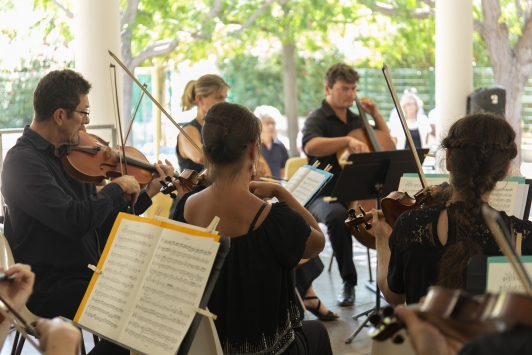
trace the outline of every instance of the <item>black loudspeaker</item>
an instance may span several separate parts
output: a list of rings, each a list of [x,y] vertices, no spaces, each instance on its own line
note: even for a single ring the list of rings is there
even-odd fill
[[[499,85],[491,85],[493,86],[483,87],[478,89],[468,96],[467,101],[467,113],[490,112],[505,117],[505,113],[506,91],[504,87]]]

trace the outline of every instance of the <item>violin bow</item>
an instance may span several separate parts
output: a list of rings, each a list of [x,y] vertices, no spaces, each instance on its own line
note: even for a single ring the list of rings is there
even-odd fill
[[[36,348],[39,353],[44,355],[44,352],[40,348],[38,344],[30,337],[28,337],[28,333],[38,339],[39,337],[36,329],[21,316],[4,298],[0,296],[0,303],[4,307],[0,306],[0,314],[7,320],[9,320],[20,333],[26,339]]]
[[[518,276],[526,292],[530,296],[532,296],[532,282],[524,266],[520,257],[517,253],[515,249],[509,241],[511,236],[499,212],[491,208],[487,204],[483,204],[482,209],[482,213],[485,220],[498,245],[511,264],[514,270]]]
[[[427,191],[429,186],[425,176],[423,172],[421,163],[417,154],[414,143],[409,131],[405,117],[400,104],[400,101],[397,96],[396,91],[394,86],[387,65],[383,64],[382,70],[393,101],[399,116],[412,155],[417,167],[419,176],[424,190]]]
[[[142,99],[144,95],[144,90],[139,97],[136,104],[135,108],[132,114],[128,128],[125,135],[124,141],[127,141],[132,127],[132,125],[136,116],[136,114],[138,110]],[[147,84],[145,83],[141,85],[146,89],[147,88]]]
[[[155,98],[151,95],[147,89],[142,86],[142,85],[135,77],[131,72],[118,58],[115,54],[109,50],[107,51],[110,55],[118,64],[139,87],[152,101],[161,111],[178,129],[200,153],[203,154],[203,151],[181,127],[170,115]]]
[[[122,155],[120,159],[123,163],[124,170],[122,174],[128,175],[128,165],[126,156],[125,151],[125,142],[123,136],[119,106],[118,97],[117,83],[116,76],[116,66],[111,63],[110,66],[110,70],[112,69],[114,73],[114,86],[116,102],[117,124],[118,128],[118,132],[120,140],[121,145],[120,150],[122,151]],[[133,204],[131,204],[131,213],[135,216],[135,210]]]

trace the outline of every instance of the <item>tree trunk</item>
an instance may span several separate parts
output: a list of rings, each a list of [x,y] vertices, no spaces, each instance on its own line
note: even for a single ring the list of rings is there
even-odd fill
[[[287,119],[288,135],[290,146],[290,156],[294,157],[298,156],[296,139],[299,130],[298,121],[298,101],[297,80],[297,76],[295,56],[296,45],[292,43],[283,43],[283,80],[285,109],[285,114]]]

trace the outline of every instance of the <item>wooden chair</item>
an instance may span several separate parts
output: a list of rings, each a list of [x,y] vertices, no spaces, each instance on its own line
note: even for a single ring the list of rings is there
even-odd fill
[[[307,158],[301,157],[293,157],[295,158],[290,158],[286,161],[285,168],[285,177],[288,181],[291,178],[300,167],[308,163],[308,162]]]

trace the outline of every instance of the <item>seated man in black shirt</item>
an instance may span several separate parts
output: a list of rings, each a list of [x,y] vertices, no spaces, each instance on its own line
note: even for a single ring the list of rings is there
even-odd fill
[[[330,196],[341,172],[341,168],[336,157],[336,152],[346,148],[350,154],[368,152],[368,146],[364,143],[347,135],[352,129],[361,128],[362,123],[359,116],[348,109],[353,105],[356,94],[356,87],[359,76],[357,72],[345,64],[339,63],[330,67],[325,74],[325,83],[324,87],[326,96],[322,103],[322,107],[312,112],[307,120],[303,129],[303,148],[308,157],[310,165],[319,159],[321,169],[328,164],[332,165],[331,172],[335,175],[310,204],[308,208],[317,221],[325,224],[338,264],[340,273],[344,283],[343,290],[338,298],[338,305],[343,306],[350,306],[354,304],[354,287],[357,283],[357,275],[353,260],[352,241],[350,232],[344,222],[347,217],[347,209],[345,205],[340,203],[325,203],[321,197]],[[371,99],[363,98],[361,102],[362,108],[374,118],[375,128],[389,134],[389,130],[376,105]]]
[[[52,318],[62,316],[72,319],[81,301],[93,273],[86,265],[97,264],[113,223],[118,213],[126,210],[127,202],[135,205],[135,212],[141,213],[151,205],[151,198],[160,190],[159,175],[172,175],[173,167],[164,165],[154,165],[159,174],[155,174],[144,190],[140,191],[139,183],[131,176],[124,176],[114,179],[97,193],[95,185],[81,182],[70,176],[64,169],[60,158],[59,148],[64,145],[75,145],[79,142],[80,132],[89,121],[89,105],[88,94],[91,86],[80,74],[67,69],[49,73],[40,80],[35,90],[33,101],[35,115],[31,125],[25,127],[24,132],[7,154],[3,164],[1,190],[6,204],[5,213],[5,234],[17,263],[29,264],[36,275],[33,294],[27,305],[30,311],[42,317]]]

